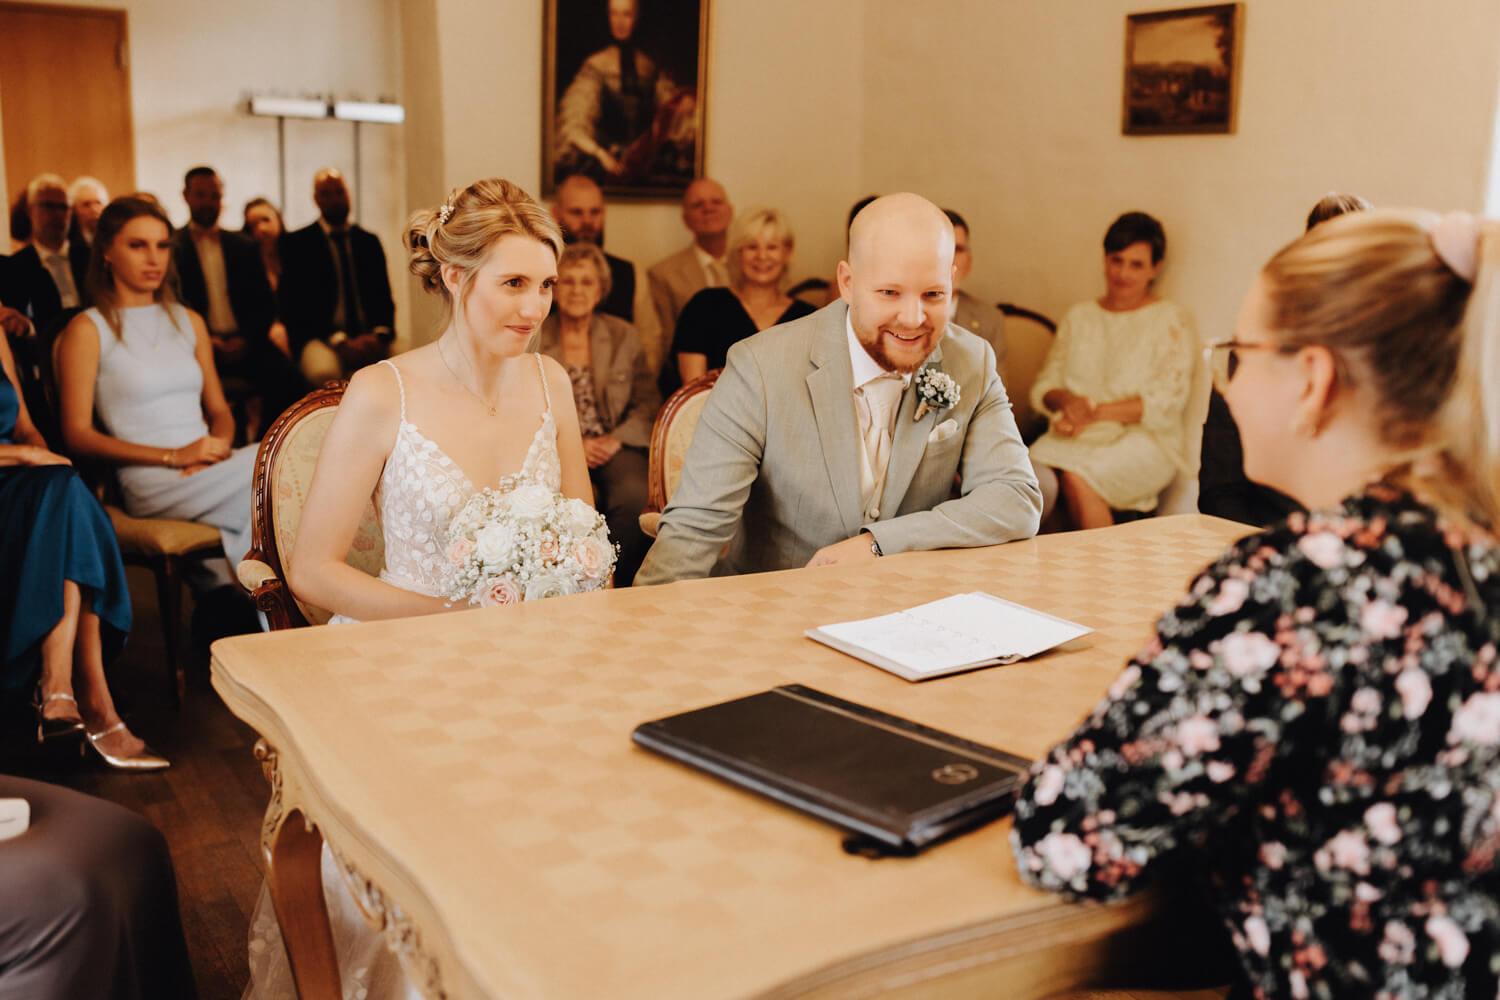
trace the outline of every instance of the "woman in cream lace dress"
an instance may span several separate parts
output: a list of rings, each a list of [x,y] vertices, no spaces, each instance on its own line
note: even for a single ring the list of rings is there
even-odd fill
[[[1198,342],[1191,320],[1181,306],[1153,295],[1151,287],[1165,251],[1165,236],[1159,222],[1147,214],[1131,211],[1115,221],[1104,237],[1106,292],[1099,300],[1077,304],[1065,315],[1050,353],[1032,388],[1032,405],[1050,417],[1049,429],[1031,448],[1032,462],[1044,482],[1053,470],[1072,527],[1086,528],[1113,524],[1113,510],[1149,512],[1185,461],[1183,411],[1189,397]]]
[[[551,304],[562,237],[553,219],[521,189],[504,180],[490,178],[453,194],[441,209],[416,213],[409,228],[410,268],[444,304],[449,314],[444,332],[434,343],[362,370],[353,377],[325,440],[303,514],[287,580],[299,599],[336,612],[338,620],[366,620],[442,612],[456,606],[443,598],[447,522],[479,489],[535,484],[591,504],[592,493],[567,372],[552,359],[526,353]],[[377,932],[364,922],[328,850],[324,849],[323,877],[345,996],[373,999],[419,996]],[[251,981],[247,998],[295,997],[275,916],[264,891],[251,927]],[[365,505],[374,495],[385,544],[385,566],[378,580],[344,563]]]

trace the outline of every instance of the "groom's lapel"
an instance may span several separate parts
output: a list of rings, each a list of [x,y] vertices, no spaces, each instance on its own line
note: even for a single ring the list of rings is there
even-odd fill
[[[930,409],[920,420],[914,419],[917,403],[917,391],[914,379],[903,395],[892,443],[892,449],[881,504],[881,520],[894,517],[899,509],[926,449],[927,438],[937,423],[937,411]],[[924,366],[942,361],[941,343],[924,362]]]
[[[820,326],[814,335],[809,358],[814,370],[806,378],[826,469],[845,534],[849,536],[857,533],[862,523],[860,494],[859,449],[854,419],[852,373],[844,322],[847,307],[840,304],[819,311]]]

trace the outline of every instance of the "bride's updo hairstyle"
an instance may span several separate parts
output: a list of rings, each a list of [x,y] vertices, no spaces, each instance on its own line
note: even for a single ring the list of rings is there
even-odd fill
[[[487,178],[451,192],[442,207],[415,212],[408,223],[407,240],[410,271],[421,279],[424,290],[440,295],[444,304],[444,326],[451,319],[454,302],[441,276],[443,266],[456,266],[461,272],[458,300],[460,305],[466,300],[475,277],[491,248],[503,237],[514,235],[528,236],[549,246],[556,257],[565,243],[556,220],[520,187],[502,178]]]
[[[1500,384],[1500,224],[1459,213],[1443,217],[1411,210],[1374,210],[1343,215],[1318,225],[1275,255],[1262,270],[1269,304],[1268,325],[1278,341],[1289,345],[1326,347],[1337,358],[1340,381],[1369,390],[1384,443],[1400,450],[1405,461],[1388,476],[1452,515],[1500,530],[1500,395],[1492,388]]]

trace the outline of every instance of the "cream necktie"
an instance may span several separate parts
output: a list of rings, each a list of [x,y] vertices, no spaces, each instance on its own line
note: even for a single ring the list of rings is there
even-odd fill
[[[886,373],[864,384],[860,390],[865,400],[868,419],[863,435],[864,450],[870,473],[873,489],[864,513],[868,521],[878,520],[880,507],[893,439],[892,428],[893,416],[905,386],[903,380],[893,373]]]
[[[67,256],[59,252],[45,250],[38,246],[44,265],[49,272],[59,293],[61,304],[64,309],[76,308],[80,303],[77,290],[73,279],[70,262]]]
[[[710,259],[706,265],[707,287],[723,287],[728,285],[727,274],[723,261],[716,259]]]

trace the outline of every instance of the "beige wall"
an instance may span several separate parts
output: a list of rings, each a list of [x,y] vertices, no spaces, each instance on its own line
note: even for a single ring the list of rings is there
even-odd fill
[[[1309,206],[1329,188],[1357,192],[1376,202],[1478,210],[1485,207],[1500,85],[1500,5],[1491,0],[1446,0],[1418,7],[1401,0],[1258,0],[1246,4],[1238,130],[1231,136],[1126,137],[1120,134],[1123,21],[1139,0],[944,0],[942,21],[913,17],[907,0],[870,0],[866,7],[862,181],[875,191],[911,187],[963,212],[972,224],[976,261],[972,290],[989,300],[1009,299],[1058,316],[1069,304],[1102,292],[1100,241],[1109,222],[1122,210],[1145,209],[1163,220],[1170,242],[1161,290],[1194,310],[1204,336],[1226,337],[1252,273],[1276,248],[1300,232]]]
[[[184,171],[200,162],[217,167],[225,183],[224,226],[240,227],[244,202],[257,195],[278,199],[278,168],[275,119],[249,116],[244,110],[245,97],[254,92],[299,96],[325,93],[371,100],[395,97],[401,91],[398,0],[259,0],[254,4],[225,0],[68,0],[68,4],[120,8],[127,11],[138,186],[159,196],[174,222],[185,224],[188,215],[180,194]],[[398,234],[405,212],[402,126],[361,125],[361,187],[355,194],[354,217],[382,237],[392,269],[398,304],[398,328],[409,333]],[[329,164],[351,173],[354,159],[354,126],[333,120],[287,122],[287,226],[306,225],[317,216],[311,200],[311,177],[318,168]]]

